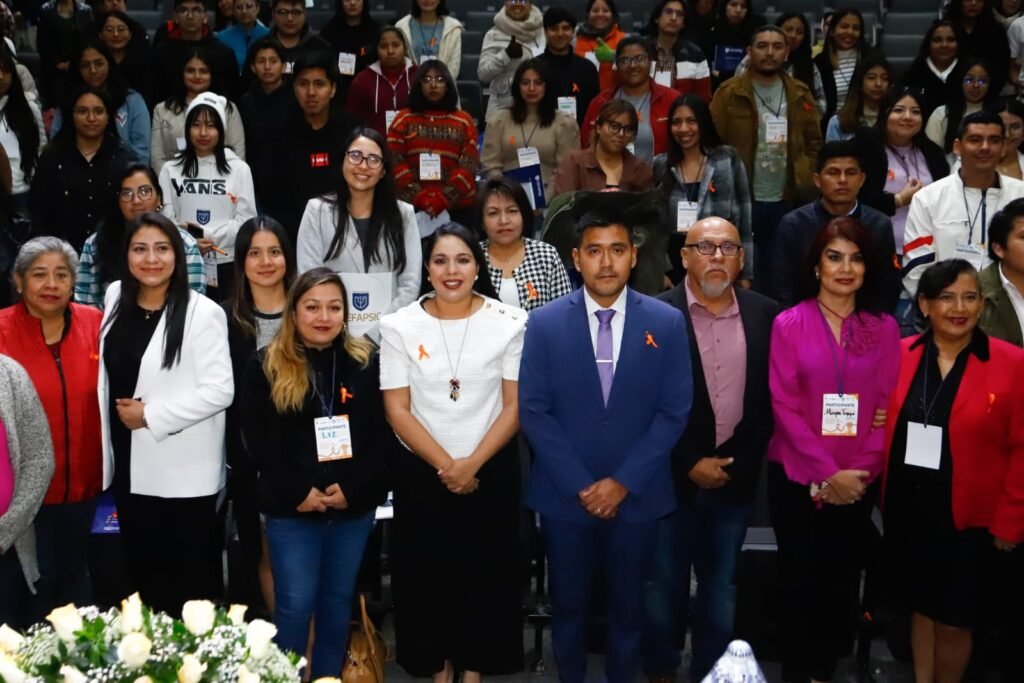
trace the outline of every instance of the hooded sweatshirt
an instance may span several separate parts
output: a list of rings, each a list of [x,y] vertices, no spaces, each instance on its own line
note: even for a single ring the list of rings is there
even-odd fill
[[[366,125],[387,136],[387,111],[396,113],[407,106],[411,81],[417,68],[410,58],[406,57],[402,68],[393,70],[384,70],[379,61],[357,74],[350,87],[346,102],[346,111],[356,116]]]
[[[520,63],[542,54],[546,46],[546,39],[543,27],[543,16],[539,8],[532,6],[528,17],[522,21],[513,21],[507,17],[504,7],[495,15],[494,27],[485,34],[481,50],[478,72],[481,81],[490,84],[490,96],[486,116],[488,118],[501,107],[507,107],[512,105],[511,82],[514,74]],[[521,58],[512,59],[505,50],[510,43],[513,35],[523,49]]]
[[[212,239],[219,248],[228,254],[216,254],[217,265],[233,262],[235,240],[239,227],[247,220],[256,216],[254,189],[250,167],[229,148],[224,149],[230,172],[223,175],[217,168],[215,155],[199,158],[197,173],[193,178],[184,177],[183,161],[175,160],[164,165],[160,173],[159,180],[164,199],[163,214],[176,223],[195,223],[205,231],[206,237]]]

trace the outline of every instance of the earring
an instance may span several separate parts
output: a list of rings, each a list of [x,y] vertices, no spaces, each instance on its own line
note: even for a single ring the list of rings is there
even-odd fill
[[[815,273],[814,273],[816,280],[820,280],[820,272],[816,270],[815,269]]]
[[[478,281],[479,279],[479,275],[477,275],[474,277],[474,281]]]

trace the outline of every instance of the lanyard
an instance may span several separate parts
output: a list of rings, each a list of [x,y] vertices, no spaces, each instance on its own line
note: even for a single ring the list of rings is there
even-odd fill
[[[322,408],[324,417],[333,417],[334,389],[336,378],[336,355],[332,347],[331,351],[332,355],[332,377],[330,386],[328,389],[329,402],[325,400],[323,396],[319,391],[316,380],[316,373],[314,373],[313,384],[313,392],[319,401]]]
[[[920,174],[919,160],[916,152],[916,148],[911,147],[907,156],[902,155],[893,145],[887,145],[887,147],[896,157],[899,164],[903,170],[908,181],[911,177],[920,179]],[[907,163],[908,155],[913,168],[914,174],[912,177],[910,172],[911,167]]]
[[[847,362],[848,351],[848,347],[843,346],[843,358],[842,367],[840,368],[833,346],[834,335],[819,305],[818,309],[826,336],[826,340],[831,354],[838,388],[838,395],[843,398],[844,392],[845,374]]]
[[[522,124],[520,124],[521,131],[523,138],[525,142],[525,147],[530,147],[530,143],[540,123],[539,120],[534,126],[529,136],[526,135],[525,130]]]
[[[971,217],[966,195],[966,187],[962,186],[963,199],[965,208],[966,218],[969,228],[968,244],[973,244],[973,233],[974,227],[980,214],[981,220],[981,243],[983,246],[986,242],[986,224],[987,218],[986,195],[987,189],[982,189],[980,202],[973,219]]]
[[[930,363],[930,356],[931,344],[927,343],[924,360],[925,364],[925,368],[923,384],[922,407],[924,410],[924,425],[927,426],[929,421],[929,416],[936,401],[941,393],[942,388],[946,380],[952,372],[952,370],[941,380],[935,397],[933,397],[931,402],[927,404],[927,396],[928,378]]]
[[[691,183],[687,181],[685,174],[685,168],[684,161],[680,161],[679,167],[680,175],[682,178],[684,192],[689,202],[695,202],[699,196],[700,186],[707,157],[702,155],[700,165],[694,181]],[[688,185],[693,185],[695,186],[692,192],[692,196]]]
[[[756,88],[753,91],[756,98],[775,118],[781,118],[781,112],[785,96],[784,89],[781,96],[776,110],[773,110],[769,104],[758,92]]]
[[[443,26],[443,21],[438,21],[433,24],[430,34],[430,41],[427,40],[423,28],[423,24],[417,20],[416,22],[418,26],[420,35],[424,48],[424,54],[432,56],[439,54],[439,48],[435,48],[436,36],[439,26]]]

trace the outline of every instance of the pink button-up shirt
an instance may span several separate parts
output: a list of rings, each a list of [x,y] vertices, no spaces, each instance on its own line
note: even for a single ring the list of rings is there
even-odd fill
[[[716,445],[719,446],[731,437],[743,416],[743,400],[745,387],[747,346],[739,309],[735,294],[729,307],[719,315],[715,315],[696,299],[691,289],[691,282],[688,276],[685,281],[687,303],[701,360],[707,388],[716,423]]]

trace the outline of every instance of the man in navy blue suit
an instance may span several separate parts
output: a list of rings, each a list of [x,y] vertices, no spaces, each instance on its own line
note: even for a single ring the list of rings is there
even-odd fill
[[[607,680],[611,683],[631,683],[639,669],[644,590],[658,520],[676,507],[669,455],[685,427],[692,400],[690,352],[683,315],[675,308],[627,288],[637,252],[630,229],[619,218],[589,214],[578,221],[573,259],[585,286],[531,313],[524,344],[519,380],[520,421],[535,454],[527,501],[541,516],[553,606],[553,646],[561,682],[583,683],[586,671],[586,628],[593,584],[600,573],[605,576],[608,628]]]

